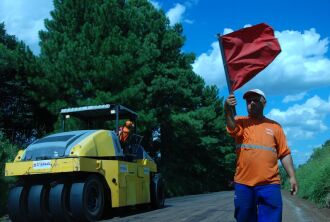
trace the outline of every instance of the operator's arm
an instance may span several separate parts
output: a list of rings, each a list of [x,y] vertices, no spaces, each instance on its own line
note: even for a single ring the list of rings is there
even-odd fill
[[[295,175],[291,154],[289,154],[287,155],[281,159],[281,162],[286,171],[289,176],[289,181],[291,186],[290,191],[292,195],[296,195],[296,194],[298,190],[298,186]]]
[[[232,94],[230,94],[227,98],[224,105],[225,111],[225,113],[226,123],[229,130],[234,130],[236,126],[236,123],[234,117],[234,111],[233,111],[236,104],[237,104],[235,96]]]

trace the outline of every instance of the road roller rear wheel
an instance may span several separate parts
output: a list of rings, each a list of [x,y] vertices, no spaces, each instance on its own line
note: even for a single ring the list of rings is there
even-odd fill
[[[9,216],[12,221],[27,221],[27,199],[28,187],[21,186],[17,186],[10,189],[8,197],[8,212]]]
[[[49,212],[48,198],[49,194],[49,189],[48,185],[32,185],[28,193],[28,197],[27,201],[28,205],[28,216],[31,221],[51,221],[50,218],[51,216]]]
[[[74,220],[85,221],[92,221],[99,220],[101,217],[103,212],[105,200],[104,192],[104,188],[102,183],[99,177],[92,175],[87,178],[84,182],[74,183],[72,185],[70,193],[70,207]]]
[[[161,174],[155,174],[151,181],[151,203],[152,207],[156,209],[163,208],[165,203],[165,192],[164,185]]]
[[[72,221],[69,205],[70,185],[71,184],[60,183],[51,188],[49,194],[49,211],[55,221]]]

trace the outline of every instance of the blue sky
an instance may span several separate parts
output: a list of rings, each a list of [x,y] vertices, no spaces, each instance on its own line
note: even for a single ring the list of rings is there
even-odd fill
[[[273,27],[282,49],[281,54],[261,73],[240,89],[235,92],[238,102],[237,111],[238,115],[246,115],[245,102],[242,98],[242,94],[249,88],[259,88],[265,92],[267,97],[266,116],[279,122],[284,127],[295,164],[300,164],[305,162],[312,152],[313,148],[318,147],[330,138],[330,53],[328,49],[330,33],[329,23],[330,19],[330,2],[326,0],[303,1],[293,0],[288,1],[278,0],[267,4],[265,0],[250,1],[190,0],[180,1],[152,0],[153,5],[166,13],[172,25],[179,22],[183,25],[186,42],[182,50],[186,52],[192,52],[196,54],[196,59],[193,65],[194,71],[205,79],[206,84],[213,84],[219,86],[221,96],[227,97],[228,93],[219,48],[216,37],[217,33],[224,34],[248,26],[264,22]],[[4,22],[8,33],[15,35],[29,45],[35,54],[40,53],[38,31],[44,28],[43,20],[50,17],[49,13],[53,8],[51,0],[0,0],[0,22]]]

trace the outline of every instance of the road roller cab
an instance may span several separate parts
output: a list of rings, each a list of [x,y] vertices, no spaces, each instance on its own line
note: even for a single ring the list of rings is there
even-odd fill
[[[124,106],[119,105],[105,104],[105,105],[70,108],[61,110],[63,132],[50,135],[35,141],[24,150],[19,151],[14,161],[6,164],[5,175],[18,177],[18,182],[9,190],[8,211],[12,221],[93,221],[101,219],[105,212],[112,211],[109,209],[142,204],[149,204],[157,208],[164,207],[164,188],[161,176],[154,161],[146,152],[141,145],[142,137],[136,134],[134,129],[129,139],[125,144],[121,144],[118,135],[120,122],[129,119],[135,123],[135,130],[137,121],[137,114]],[[93,121],[106,122],[111,120],[114,130],[92,129],[65,131],[67,120],[73,117],[82,120],[89,126],[93,125]]]

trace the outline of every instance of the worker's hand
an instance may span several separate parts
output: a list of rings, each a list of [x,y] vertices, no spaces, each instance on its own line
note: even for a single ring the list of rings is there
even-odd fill
[[[296,195],[296,194],[298,191],[298,185],[295,177],[291,177],[289,180],[290,184],[290,191],[291,195]]]
[[[235,98],[234,94],[230,94],[227,98],[226,101],[226,105],[231,106],[236,106],[237,104],[236,98]]]
[[[237,105],[237,102],[235,97],[234,94],[230,94],[227,98],[225,102],[225,108],[233,107]]]

